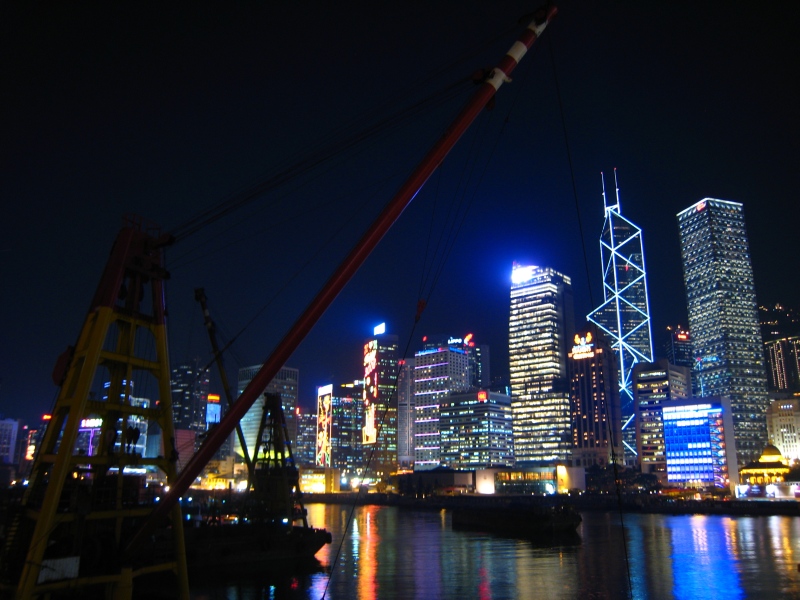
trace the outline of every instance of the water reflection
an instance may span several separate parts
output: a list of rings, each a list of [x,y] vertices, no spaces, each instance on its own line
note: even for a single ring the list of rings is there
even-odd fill
[[[800,581],[796,563],[800,554],[800,519],[785,517],[760,517],[676,516],[603,513],[585,513],[577,537],[546,543],[490,535],[479,532],[452,530],[448,512],[421,512],[374,506],[359,507],[308,505],[310,524],[331,530],[334,541],[317,554],[321,567],[317,572],[284,573],[277,579],[269,575],[197,589],[192,598],[207,600],[246,600],[258,598],[312,598],[376,600],[398,598],[493,599],[551,598],[555,599],[598,598],[674,599],[695,598],[797,597]]]

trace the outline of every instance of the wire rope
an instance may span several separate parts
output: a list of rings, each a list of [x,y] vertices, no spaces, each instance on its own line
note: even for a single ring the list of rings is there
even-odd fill
[[[565,144],[566,153],[569,166],[575,206],[580,236],[591,306],[595,306],[592,294],[591,281],[588,260],[576,183],[574,169],[560,87],[557,72],[552,36],[548,36],[548,42],[555,86]],[[614,435],[615,427],[610,427],[609,431],[611,446],[611,462],[613,467],[621,530],[629,595],[633,598],[633,591],[623,512],[622,505],[620,482],[617,461],[617,457],[615,452],[616,442]]]

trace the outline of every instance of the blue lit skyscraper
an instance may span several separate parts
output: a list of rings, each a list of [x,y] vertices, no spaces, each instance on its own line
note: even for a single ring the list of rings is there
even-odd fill
[[[702,396],[718,396],[730,399],[738,462],[743,465],[758,458],[767,442],[766,419],[768,400],[761,331],[742,203],[706,198],[678,213],[682,259],[690,329],[693,339],[695,358],[699,365],[695,372]]]
[[[617,356],[624,446],[627,457],[636,456],[635,430],[633,426],[634,408],[632,385],[633,366],[640,362],[653,362],[651,327],[642,234],[641,229],[621,215],[618,188],[615,169],[616,202],[611,205],[607,204],[603,179],[603,192],[605,219],[600,241],[603,282],[603,303],[586,317],[597,325],[606,336]]]

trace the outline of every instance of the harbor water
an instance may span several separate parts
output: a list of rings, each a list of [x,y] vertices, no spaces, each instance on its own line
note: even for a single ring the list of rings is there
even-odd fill
[[[192,582],[193,600],[330,599],[470,599],[491,600],[537,598],[558,599],[685,599],[800,598],[800,517],[771,516],[767,517],[686,516],[586,511],[575,536],[533,541],[473,531],[453,530],[448,511],[416,511],[392,506],[307,505],[310,524],[330,530],[334,541],[317,553],[318,564],[307,569],[231,577],[219,572],[205,580]]]

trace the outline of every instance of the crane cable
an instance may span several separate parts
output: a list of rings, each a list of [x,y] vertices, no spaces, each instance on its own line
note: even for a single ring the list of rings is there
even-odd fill
[[[309,155],[281,168],[278,172],[266,177],[244,189],[231,194],[220,202],[174,228],[170,233],[177,242],[196,233],[205,227],[251,202],[264,193],[288,182],[339,153],[356,145],[376,132],[399,125],[407,119],[418,114],[430,105],[435,105],[450,98],[447,96],[469,81],[472,77],[462,77],[435,94],[419,101],[406,108],[378,121],[372,126],[349,137],[339,143],[332,141]],[[433,80],[440,79],[443,73],[450,71],[496,41],[504,38],[515,28],[507,28],[497,34],[473,45],[448,64],[441,67],[411,86],[392,101],[396,105]],[[335,140],[335,136],[352,130],[356,123],[351,121],[338,129],[339,133],[333,132],[329,137]],[[367,115],[372,116],[379,111],[376,107]],[[365,117],[361,116],[358,120],[363,121]]]
[[[557,72],[552,35],[547,37],[547,44],[549,48],[554,80],[558,102],[567,158],[569,166],[575,206],[583,254],[589,294],[590,305],[595,306],[593,298],[587,251],[584,235],[572,157],[569,141],[560,87]],[[615,451],[616,443],[614,429],[613,427],[609,429],[611,441],[611,461],[613,466],[623,548],[626,570],[628,589],[631,599],[633,596],[632,581],[622,507],[621,492],[617,461]]]

